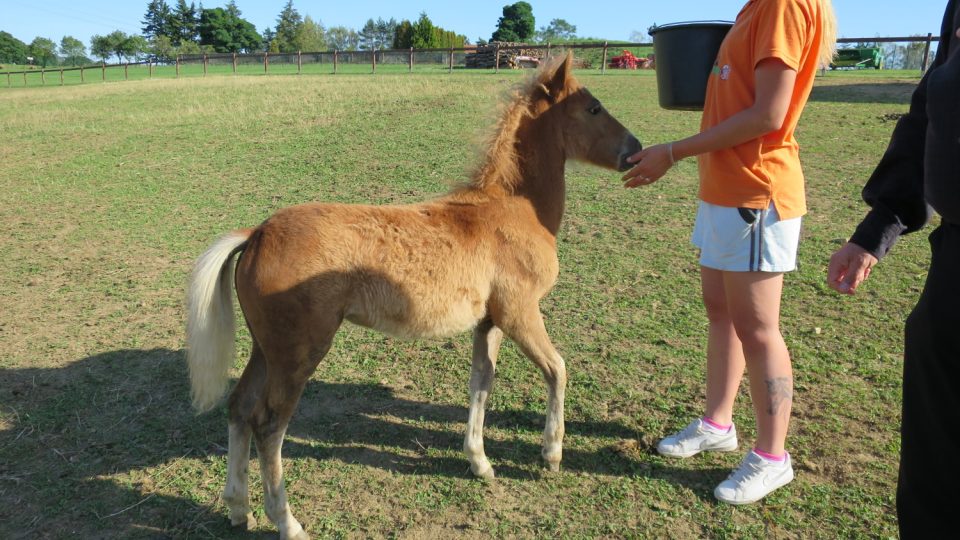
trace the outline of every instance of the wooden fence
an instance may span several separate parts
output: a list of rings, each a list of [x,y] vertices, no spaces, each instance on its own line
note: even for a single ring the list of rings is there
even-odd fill
[[[11,87],[22,78],[22,86],[28,86],[28,77],[38,78],[41,85],[52,84],[64,85],[67,78],[80,83],[121,79],[118,73],[122,71],[122,80],[129,80],[133,69],[136,78],[152,78],[156,75],[179,78],[183,75],[185,66],[191,66],[191,72],[201,70],[204,77],[214,67],[221,71],[228,67],[230,73],[237,73],[241,68],[249,70],[251,64],[264,73],[274,73],[302,73],[305,66],[328,66],[331,73],[357,72],[357,66],[369,66],[369,74],[388,67],[395,72],[398,67],[411,72],[418,66],[428,66],[452,72],[456,69],[466,69],[465,55],[476,51],[477,47],[456,48],[411,49],[382,49],[359,51],[336,51],[281,53],[248,53],[181,55],[166,61],[149,61],[94,65],[0,72],[0,77],[6,77],[6,87]],[[611,52],[620,53],[623,49],[641,53],[652,51],[653,43],[596,43],[495,46],[496,60],[493,71],[500,71],[499,55],[522,49],[542,51],[545,58],[572,50],[581,68],[595,69],[602,73],[606,71]],[[931,44],[940,38],[929,33],[926,37],[896,37],[842,38],[837,41],[841,44],[863,43],[926,42],[921,72],[926,72]]]

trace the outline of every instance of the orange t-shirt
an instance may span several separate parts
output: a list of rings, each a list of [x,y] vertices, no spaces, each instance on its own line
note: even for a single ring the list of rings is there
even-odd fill
[[[725,207],[767,208],[772,201],[782,220],[798,217],[806,213],[803,173],[799,158],[799,146],[794,137],[794,131],[811,91],[816,73],[823,27],[820,0],[750,0],[738,15],[735,23],[722,43],[708,83],[700,131],[711,128],[727,118],[753,105],[755,100],[755,69],[762,60],[776,58],[798,73],[786,116],[781,129],[730,148],[704,154],[699,157],[700,185],[699,198],[706,202]]]

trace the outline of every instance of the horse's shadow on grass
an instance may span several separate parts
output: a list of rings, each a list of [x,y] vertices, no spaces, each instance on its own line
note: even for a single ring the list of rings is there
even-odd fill
[[[220,510],[190,498],[159,494],[173,484],[189,486],[195,479],[165,473],[184,457],[200,461],[200,466],[225,468],[226,418],[222,407],[215,413],[198,416],[191,410],[183,350],[120,350],[91,356],[58,369],[0,369],[0,538],[60,536],[146,538],[197,535],[232,535]],[[388,387],[375,384],[309,382],[283,447],[284,457],[335,460],[384,469],[392,473],[470,478],[467,461],[460,451],[467,408],[397,398]],[[727,471],[718,469],[688,470],[663,465],[643,447],[629,455],[605,446],[591,452],[572,448],[570,442],[578,437],[641,438],[638,433],[616,422],[567,421],[567,441],[562,469],[602,475],[633,475],[660,479],[690,488],[699,498],[710,499],[710,489]],[[524,410],[488,411],[486,449],[500,477],[526,480],[544,473],[529,465],[540,461],[539,435],[544,415]],[[123,482],[112,477],[122,473]]]

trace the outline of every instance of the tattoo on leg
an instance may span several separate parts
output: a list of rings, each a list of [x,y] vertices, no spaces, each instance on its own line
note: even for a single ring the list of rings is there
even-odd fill
[[[769,401],[767,410],[769,415],[776,415],[781,410],[783,405],[789,405],[792,400],[792,381],[790,377],[779,377],[766,380]]]

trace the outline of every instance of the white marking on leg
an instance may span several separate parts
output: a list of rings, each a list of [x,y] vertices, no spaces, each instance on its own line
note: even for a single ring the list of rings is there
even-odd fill
[[[545,426],[543,436],[543,447],[542,456],[549,469],[555,471],[559,470],[559,465],[562,459],[562,445],[565,432],[564,419],[564,407],[566,378],[565,361],[554,351],[550,369],[544,371],[548,386],[548,395]]]
[[[284,430],[264,440],[260,449],[261,476],[264,489],[264,505],[267,516],[278,528],[280,540],[305,540],[309,538],[303,530],[301,525],[293,516],[289,508],[285,491],[281,459],[281,448],[284,436]]]
[[[223,494],[223,499],[229,510],[231,525],[244,527],[248,530],[256,529],[256,521],[249,507],[248,476],[250,449],[251,429],[245,424],[237,424],[229,422],[228,464],[227,479]]]
[[[495,372],[496,359],[503,333],[498,328],[481,326],[475,331],[474,346],[470,384],[470,405],[464,444],[464,451],[470,463],[472,473],[477,477],[490,480],[494,477],[494,471],[485,454],[483,440],[483,432],[485,413],[485,403],[492,389]]]

